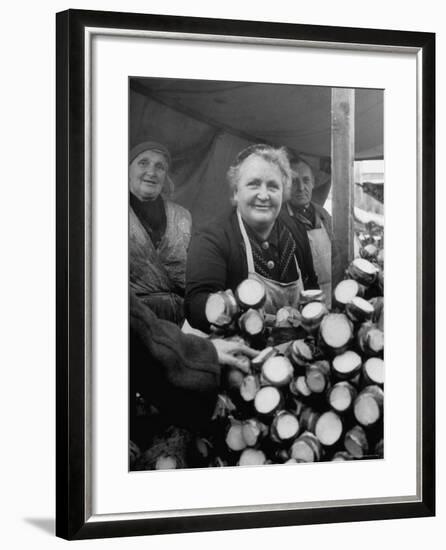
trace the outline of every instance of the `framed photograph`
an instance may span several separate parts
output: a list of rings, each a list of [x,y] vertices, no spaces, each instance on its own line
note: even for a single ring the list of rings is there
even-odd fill
[[[56,535],[76,539],[430,516],[435,510],[435,34],[74,10],[56,14],[57,74],[57,446]]]

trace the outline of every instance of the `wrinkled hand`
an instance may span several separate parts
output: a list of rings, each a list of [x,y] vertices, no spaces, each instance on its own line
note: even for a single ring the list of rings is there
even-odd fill
[[[239,354],[252,358],[258,355],[258,351],[251,348],[244,344],[228,340],[218,339],[211,340],[211,341],[215,347],[218,355],[218,360],[220,364],[237,368],[246,374],[249,373],[249,367],[243,359],[236,356]]]

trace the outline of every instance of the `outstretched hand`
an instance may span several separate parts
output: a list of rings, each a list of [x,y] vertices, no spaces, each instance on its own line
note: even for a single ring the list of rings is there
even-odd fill
[[[210,340],[215,347],[218,355],[218,360],[220,364],[237,368],[246,374],[249,373],[249,367],[246,363],[246,360],[243,360],[243,356],[251,358],[256,357],[259,352],[242,343],[229,340],[217,339]],[[238,357],[239,354],[242,357]]]

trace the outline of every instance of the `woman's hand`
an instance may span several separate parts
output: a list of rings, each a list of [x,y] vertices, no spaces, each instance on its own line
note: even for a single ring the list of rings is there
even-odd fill
[[[247,345],[229,340],[217,339],[210,340],[214,346],[217,352],[219,364],[237,368],[246,374],[249,373],[249,367],[241,357],[236,357],[239,355],[251,358],[257,356],[259,352],[247,346]]]

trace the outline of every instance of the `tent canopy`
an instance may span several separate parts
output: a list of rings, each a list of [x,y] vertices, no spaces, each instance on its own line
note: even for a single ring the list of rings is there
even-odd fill
[[[205,222],[229,204],[229,194],[225,179],[226,171],[238,152],[251,143],[263,142],[278,146],[286,146],[305,157],[314,168],[316,180],[315,200],[322,203],[326,200],[330,185],[331,109],[331,88],[314,86],[148,78],[130,78],[130,147],[148,139],[156,139],[165,143],[171,152],[173,160],[172,174],[176,187],[175,199],[191,211],[197,223]],[[355,156],[356,160],[383,157],[383,90],[355,89]]]

